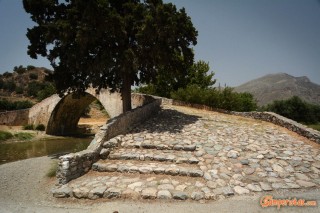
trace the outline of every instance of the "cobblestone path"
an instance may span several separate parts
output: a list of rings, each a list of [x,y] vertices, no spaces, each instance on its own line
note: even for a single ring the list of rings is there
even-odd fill
[[[235,116],[183,107],[166,106],[159,115],[138,126],[129,133],[112,139],[118,146],[109,154],[107,159],[96,162],[89,173],[65,185],[55,192],[56,197],[69,195],[78,198],[96,199],[101,198],[159,199],[197,200],[209,199],[222,199],[228,196],[262,192],[283,189],[302,189],[320,186],[320,150],[318,145],[287,130],[270,123]]]

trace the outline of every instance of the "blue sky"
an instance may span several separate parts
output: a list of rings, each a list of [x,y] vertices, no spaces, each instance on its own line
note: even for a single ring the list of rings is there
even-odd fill
[[[237,86],[250,80],[272,73],[284,72],[294,76],[306,76],[315,83],[320,84],[320,1],[316,0],[165,0],[165,2],[173,2],[178,8],[185,7],[188,14],[199,33],[198,43],[195,47],[195,59],[209,62],[211,68],[221,85]],[[28,40],[25,35],[28,27],[32,27],[33,23],[29,17],[24,11],[21,0],[0,0],[0,24],[1,28],[0,39],[0,73],[7,71],[12,71],[13,67],[19,65],[33,65],[51,68],[49,62],[45,59],[41,58],[34,60],[27,55]]]

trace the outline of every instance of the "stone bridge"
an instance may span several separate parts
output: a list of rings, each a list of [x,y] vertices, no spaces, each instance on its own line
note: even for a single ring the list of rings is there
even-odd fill
[[[35,105],[29,109],[28,118],[28,124],[34,124],[32,125],[43,124],[46,126],[46,133],[52,135],[65,135],[75,133],[77,129],[77,125],[81,115],[89,104],[96,100],[99,100],[111,118],[120,115],[122,112],[122,99],[120,93],[111,93],[106,89],[101,90],[99,94],[96,93],[94,88],[90,88],[86,90],[86,94],[78,98],[74,97],[73,94],[69,94],[62,98],[57,95],[53,95]],[[136,94],[132,94],[132,109],[143,105],[149,101],[147,97]]]

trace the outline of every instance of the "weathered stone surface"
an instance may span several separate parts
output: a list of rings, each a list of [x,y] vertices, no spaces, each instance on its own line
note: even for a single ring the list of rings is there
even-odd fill
[[[121,191],[123,191],[119,188],[115,187],[110,187],[112,188],[109,188],[104,192],[103,197],[106,198],[110,198],[108,199],[115,198],[119,198],[121,195]]]
[[[94,188],[89,192],[88,197],[90,199],[97,199],[103,196],[105,191],[106,191],[107,187],[105,186],[99,186]]]
[[[180,191],[174,191],[172,192],[173,198],[174,199],[180,200],[184,200],[188,199],[188,194],[184,192]]]
[[[52,189],[51,191],[54,197],[58,198],[62,198],[69,197],[72,195],[72,189],[66,185],[64,185],[61,187]]]
[[[307,188],[316,186],[316,184],[312,182],[302,180],[298,180],[296,181],[297,183],[298,184],[303,187]]]
[[[227,154],[227,157],[230,158],[236,158],[240,155],[239,154],[238,152],[234,150],[230,150]]]
[[[243,187],[239,186],[235,186],[234,189],[234,191],[238,194],[243,195],[241,194],[246,194],[250,192],[249,190]]]
[[[160,199],[171,199],[172,197],[172,196],[169,190],[159,190],[157,194],[157,198]]]
[[[195,191],[191,193],[191,199],[199,201],[197,200],[200,200],[204,198],[204,193],[203,192]]]
[[[141,193],[142,198],[147,199],[155,199],[157,196],[157,189],[153,188],[145,188],[147,189],[143,189]]]
[[[263,190],[261,189],[260,186],[253,184],[248,184],[246,187],[250,190],[255,192],[259,192]]]

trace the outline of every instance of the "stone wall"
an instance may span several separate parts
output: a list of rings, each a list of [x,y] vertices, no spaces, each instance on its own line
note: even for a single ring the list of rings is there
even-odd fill
[[[163,98],[162,100],[162,104],[166,105],[170,105],[185,106],[206,110],[215,111],[228,114],[236,115],[270,122],[279,126],[286,128],[291,131],[296,132],[296,133],[313,141],[320,144],[320,132],[303,125],[292,120],[272,112],[238,112],[230,111],[214,108],[204,105],[188,103],[181,101],[171,99]]]
[[[108,121],[100,130],[90,144],[87,149],[80,152],[68,154],[60,157],[58,166],[57,175],[58,180],[60,184],[65,184],[71,180],[81,176],[90,170],[92,164],[96,162],[98,159],[103,158],[115,147],[118,146],[119,139],[121,138],[121,134],[124,134],[134,127],[136,125],[144,121],[150,117],[158,113],[161,103],[161,99],[154,99],[149,96],[142,95],[137,93],[136,96],[135,101],[139,100],[143,102],[150,102],[147,104],[136,108],[130,111],[113,118]],[[149,101],[153,100],[152,102]]]
[[[28,121],[29,109],[24,109],[22,110],[16,110],[12,111],[0,112],[0,125],[6,125],[10,126],[27,125],[28,123]]]

